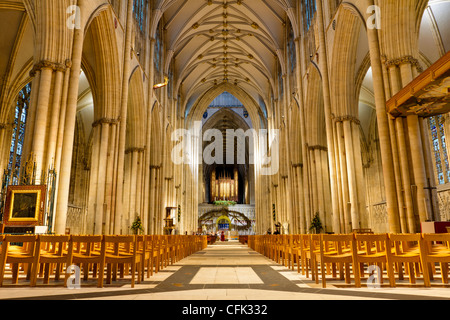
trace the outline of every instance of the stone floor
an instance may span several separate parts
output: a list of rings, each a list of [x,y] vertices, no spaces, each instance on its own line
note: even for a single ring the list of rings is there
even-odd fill
[[[420,278],[416,286],[410,286],[407,281],[399,284],[397,288],[390,288],[383,286],[377,289],[367,288],[358,289],[339,281],[328,280],[328,289],[323,288],[295,271],[276,264],[272,261],[237,242],[227,242],[214,245],[167,268],[132,289],[128,281],[99,289],[92,283],[83,283],[80,290],[70,290],[60,285],[52,285],[44,286],[39,283],[37,288],[30,288],[24,285],[10,285],[6,282],[4,287],[0,289],[0,300],[17,300],[138,300],[191,301],[221,300],[238,301],[249,300],[258,301],[295,300],[427,300],[450,299],[450,286],[444,286],[436,282],[428,289],[423,287]]]

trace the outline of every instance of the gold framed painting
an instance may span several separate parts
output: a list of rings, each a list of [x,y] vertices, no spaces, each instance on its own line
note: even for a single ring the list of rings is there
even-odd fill
[[[7,194],[4,221],[4,225],[15,226],[37,226],[42,225],[45,208],[46,186],[9,186]]]

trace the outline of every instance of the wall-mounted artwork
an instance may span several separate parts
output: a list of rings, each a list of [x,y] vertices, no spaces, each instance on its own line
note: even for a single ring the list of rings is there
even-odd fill
[[[3,223],[8,226],[37,226],[42,225],[45,208],[46,186],[10,186],[8,188],[5,211]]]

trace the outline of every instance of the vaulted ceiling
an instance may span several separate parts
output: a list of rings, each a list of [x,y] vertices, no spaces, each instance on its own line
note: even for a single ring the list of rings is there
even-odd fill
[[[211,88],[224,82],[234,84],[249,94],[257,101],[262,99],[267,101],[275,91],[275,83],[284,59],[286,12],[279,0],[260,0],[256,1],[240,0],[178,0],[166,2],[162,21],[166,35],[168,55],[166,62],[166,71],[172,63],[176,83],[174,88],[179,89],[184,101],[194,101]]]

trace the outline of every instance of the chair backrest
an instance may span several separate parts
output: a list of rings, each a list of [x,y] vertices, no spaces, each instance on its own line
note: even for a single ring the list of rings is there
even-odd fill
[[[327,253],[327,250],[336,252],[340,254],[344,253],[346,250],[350,249],[353,254],[356,250],[356,246],[354,234],[342,235],[334,235],[322,234],[320,242],[320,249],[322,255]]]
[[[389,237],[390,246],[389,247],[391,250],[388,251],[389,254],[394,253],[398,255],[401,254],[405,253],[409,250],[419,246],[421,239],[421,234],[390,234]]]
[[[359,249],[365,251],[366,255],[371,255],[376,253],[380,253],[386,251],[386,247],[388,240],[388,234],[355,234],[355,239],[357,243]]]
[[[422,246],[422,250],[427,254],[428,254],[432,251],[438,249],[443,249],[450,250],[450,234],[446,233],[448,234],[422,234],[422,243],[421,241]]]
[[[7,235],[3,237],[1,249],[2,258],[5,259],[11,253],[17,250],[9,250],[13,247],[20,247],[20,251],[24,259],[35,258],[38,254],[38,237],[35,235],[21,235],[23,236],[15,235]]]
[[[41,235],[37,237],[39,242],[41,250],[45,250],[61,256],[65,250],[69,249],[70,251],[69,247],[72,247],[71,237],[68,235],[61,236],[51,235]]]
[[[137,236],[131,235],[127,235],[129,236],[104,236],[104,240],[106,247],[110,246],[114,250],[114,254],[119,254],[120,251],[136,254],[137,250],[135,250],[137,247]]]
[[[74,252],[88,256],[91,256],[93,252],[100,250],[102,248],[103,236],[72,236],[72,241],[74,246],[73,248]]]
[[[300,238],[301,238],[300,240],[301,248],[307,250],[305,249],[309,249],[310,245],[310,236],[308,235],[301,235]]]

